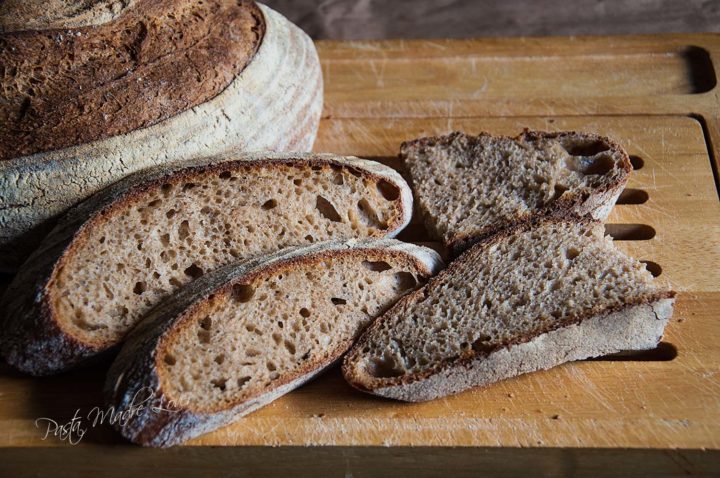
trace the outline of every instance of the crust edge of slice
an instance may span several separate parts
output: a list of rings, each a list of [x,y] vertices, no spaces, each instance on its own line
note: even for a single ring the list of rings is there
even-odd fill
[[[363,333],[343,360],[342,371],[345,380],[356,389],[372,394],[405,401],[419,402],[457,393],[473,387],[485,385],[532,371],[550,368],[568,361],[584,359],[634,349],[641,350],[655,347],[662,337],[663,330],[671,318],[676,292],[672,290],[661,290],[655,294],[635,303],[627,303],[617,308],[595,311],[552,329],[527,337],[522,337],[514,343],[507,344],[482,354],[477,354],[438,364],[423,373],[398,377],[380,378],[371,376],[360,369],[359,363],[362,359],[362,350],[368,342],[372,330],[379,328],[385,314],[381,315]],[[559,343],[569,340],[573,330],[590,328],[582,325],[596,321],[602,326],[605,318],[611,319],[607,327],[612,331],[612,320],[616,320],[629,326],[642,329],[639,324],[654,324],[646,330],[648,335],[637,334],[640,342],[614,340],[623,338],[610,336],[615,342],[600,342],[595,349],[587,347],[585,356],[580,350],[576,358],[559,359],[540,368],[530,368],[502,376],[498,374],[492,379],[484,378],[478,373],[471,372],[484,366],[485,361],[499,353],[507,353],[513,349],[523,351],[534,344],[547,340],[542,337],[551,337]],[[602,227],[602,223],[588,216],[578,217],[568,214],[561,217],[536,217],[528,219],[480,240],[462,255],[469,255],[475,250],[487,248],[504,239],[542,224],[557,222],[575,222]],[[427,288],[452,273],[462,259],[461,256],[429,281],[424,287],[404,296],[393,307],[424,297]],[[466,379],[461,378],[462,373],[469,375]],[[597,334],[601,340],[605,335]],[[544,363],[537,359],[536,364]]]
[[[402,142],[400,149],[400,159],[407,170],[411,148],[436,144],[449,145],[458,137],[464,137],[472,140],[485,136],[514,141],[553,139],[573,137],[583,141],[602,143],[615,154],[619,155],[620,177],[605,188],[599,189],[588,197],[582,197],[576,194],[566,194],[527,217],[518,218],[514,221],[494,224],[469,232],[458,232],[450,233],[444,237],[433,225],[432,213],[423,206],[422,198],[416,196],[416,203],[432,236],[443,242],[450,252],[452,257],[456,257],[480,240],[517,223],[542,217],[561,217],[570,214],[581,216],[589,215],[597,220],[604,221],[608,216],[627,183],[632,169],[629,155],[621,145],[611,138],[593,133],[569,131],[548,132],[526,128],[515,137],[500,135],[494,135],[484,131],[473,136],[456,130],[446,135],[424,137]],[[413,179],[411,174],[409,182],[414,193]]]
[[[172,414],[160,414],[152,412],[150,403],[166,408],[167,403],[160,385],[156,364],[164,338],[173,331],[173,327],[188,313],[210,295],[245,277],[271,272],[280,266],[288,264],[297,265],[318,256],[335,257],[345,254],[362,254],[364,249],[393,254],[402,253],[430,277],[442,267],[442,261],[437,253],[429,249],[391,239],[370,241],[327,242],[309,246],[289,248],[268,256],[264,256],[242,263],[225,266],[212,272],[183,288],[176,294],[155,308],[130,334],[107,375],[105,390],[106,401],[117,410],[133,409],[133,397],[144,390],[152,390],[154,394],[143,409],[123,426],[115,425],[125,438],[145,446],[167,447],[215,429],[259,408],[307,381],[336,361],[352,344],[351,340],[344,342],[328,355],[328,360],[307,365],[279,387],[259,396],[241,402],[228,409],[210,413],[197,413],[187,408],[175,407]]]
[[[350,385],[362,391],[381,396],[409,402],[421,402],[461,392],[474,387],[483,386],[530,372],[549,369],[567,362],[601,356],[630,349],[642,350],[654,348],[662,337],[664,329],[672,314],[674,299],[671,295],[655,297],[644,304],[628,306],[616,311],[593,316],[580,322],[539,335],[525,342],[500,348],[486,355],[481,355],[447,364],[428,376],[411,376],[398,383],[388,380],[379,380],[360,374],[350,361],[354,357],[348,356],[343,367],[343,374]]]
[[[112,211],[133,200],[134,193],[157,185],[168,180],[181,181],[185,175],[227,167],[228,163],[242,164],[305,161],[310,167],[313,162],[329,163],[361,171],[378,180],[388,180],[400,189],[401,215],[388,229],[387,237],[394,237],[410,222],[412,214],[412,193],[408,185],[397,172],[382,164],[360,158],[321,153],[245,153],[238,151],[229,151],[221,155],[191,159],[180,163],[152,168],[126,177],[79,204],[66,213],[25,263],[0,299],[0,310],[5,315],[2,319],[4,332],[0,340],[0,351],[7,362],[16,369],[35,376],[50,375],[92,362],[117,348],[117,344],[110,346],[89,343],[64,328],[51,303],[52,287],[57,271],[65,265],[66,258],[71,250],[81,244],[88,229],[101,223]]]

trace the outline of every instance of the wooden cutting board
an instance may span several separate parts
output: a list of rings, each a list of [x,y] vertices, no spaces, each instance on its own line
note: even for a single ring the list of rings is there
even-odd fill
[[[52,436],[44,438],[47,421],[35,422],[43,416],[65,424],[77,412],[86,427],[92,407],[102,406],[103,367],[46,379],[28,379],[0,365],[0,477],[49,472],[54,476],[78,476],[78,470],[109,476],[150,473],[167,477],[230,470],[258,476],[273,473],[312,477],[331,469],[335,475],[372,476],[394,469],[394,474],[431,475],[443,472],[462,476],[502,469],[510,476],[525,476],[528,470],[553,476],[597,474],[708,475],[720,473],[720,206],[717,177],[720,137],[720,100],[716,83],[720,50],[720,36],[707,34],[605,38],[500,39],[448,41],[322,42],[318,44],[324,70],[327,103],[315,149],[372,158],[397,167],[398,146],[405,139],[457,130],[515,135],[525,127],[552,130],[574,129],[612,136],[628,148],[636,170],[606,226],[622,249],[647,263],[648,269],[679,292],[675,315],[659,349],[621,358],[577,362],[428,403],[404,404],[363,395],[347,387],[337,369],[234,424],[170,450],[145,450],[122,442],[107,426],[90,427],[80,443],[73,446]],[[400,238],[417,242],[429,241],[422,225],[416,220]]]

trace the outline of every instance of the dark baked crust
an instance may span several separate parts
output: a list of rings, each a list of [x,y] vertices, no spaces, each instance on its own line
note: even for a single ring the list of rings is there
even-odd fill
[[[509,227],[476,241],[472,247],[449,264],[449,266],[431,279],[424,287],[403,297],[387,312],[374,321],[361,336],[343,361],[343,375],[352,386],[362,391],[370,392],[389,386],[404,385],[419,381],[452,367],[470,368],[478,358],[485,357],[501,349],[528,342],[544,334],[579,323],[591,318],[625,310],[644,304],[652,304],[660,300],[676,297],[676,292],[671,290],[662,290],[656,294],[629,301],[618,307],[606,307],[598,306],[585,311],[581,314],[556,322],[550,327],[532,334],[515,337],[511,340],[478,350],[470,349],[461,356],[439,362],[421,373],[392,377],[372,377],[370,387],[363,378],[356,375],[352,366],[353,362],[357,362],[362,350],[369,343],[372,332],[380,328],[386,316],[396,307],[401,307],[405,304],[420,301],[425,298],[435,283],[441,283],[446,276],[452,275],[462,262],[483,254],[485,250],[510,237],[548,223],[565,223],[569,222],[602,225],[588,216],[580,217],[568,213],[550,217],[532,217],[518,222]]]
[[[34,375],[49,375],[75,367],[104,352],[112,353],[116,344],[88,343],[63,330],[60,319],[53,306],[56,290],[54,284],[58,274],[76,250],[84,244],[90,230],[110,220],[148,190],[159,188],[164,184],[180,184],[191,178],[247,169],[277,168],[284,166],[303,168],[330,166],[334,168],[344,168],[377,182],[386,179],[371,171],[325,157],[308,156],[302,159],[294,158],[257,159],[250,161],[244,159],[225,161],[221,157],[197,159],[169,167],[160,167],[132,175],[112,185],[69,211],[22,267],[0,301],[0,312],[2,316],[3,334],[0,338],[0,352],[9,364],[22,371]],[[403,227],[403,204],[397,200],[394,205],[394,219],[385,231],[395,231]]]
[[[194,325],[194,321],[209,304],[210,297],[229,293],[233,285],[251,283],[258,277],[268,277],[285,270],[306,267],[339,257],[358,257],[364,260],[386,260],[392,256],[413,262],[416,269],[427,277],[433,273],[428,267],[412,255],[395,250],[383,249],[380,243],[358,243],[350,247],[338,242],[288,249],[238,265],[226,266],[198,279],[158,306],[128,335],[126,343],[108,373],[105,388],[106,401],[117,410],[126,410],[131,407],[134,397],[148,390],[153,390],[151,405],[173,410],[171,412],[157,413],[145,408],[125,424],[115,426],[125,437],[136,443],[148,446],[167,447],[219,427],[271,400],[278,394],[293,388],[336,361],[353,344],[351,339],[345,340],[319,360],[307,363],[293,373],[282,376],[271,387],[217,409],[209,411],[193,410],[192,406],[178,403],[162,389],[162,380],[159,370],[166,344],[185,327]]]
[[[153,125],[209,100],[223,91],[254,57],[265,33],[265,20],[258,6],[253,1],[215,0],[140,0],[107,24],[63,30],[29,31],[0,34],[0,64],[5,74],[3,79],[4,97],[0,104],[0,160],[73,146],[125,133]]]
[[[486,132],[481,132],[475,137],[458,131],[442,136],[425,137],[402,143],[400,157],[404,164],[412,160],[414,151],[433,146],[449,146],[459,137],[463,137],[470,143],[478,143],[482,137],[493,137],[511,141],[532,142],[551,139],[575,141],[590,144],[599,144],[620,155],[621,176],[615,181],[598,188],[590,195],[581,195],[568,192],[544,207],[532,213],[533,217],[563,217],[568,215],[583,216],[602,206],[624,188],[632,168],[628,154],[621,146],[610,138],[594,134],[573,131],[555,132],[532,131],[525,128],[518,136],[514,137],[492,135]],[[470,233],[452,232],[448,241],[441,237],[430,226],[429,228],[437,240],[443,241],[451,256],[455,258],[474,244],[504,228],[512,227],[516,223],[533,219],[529,217],[517,217],[515,221],[503,221],[492,224],[485,225]],[[432,226],[434,222],[429,212],[418,202],[426,224]],[[417,193],[411,177],[410,184],[417,198]]]

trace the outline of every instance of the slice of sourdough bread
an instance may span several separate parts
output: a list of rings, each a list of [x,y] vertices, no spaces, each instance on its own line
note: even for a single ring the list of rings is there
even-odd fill
[[[441,240],[455,256],[481,238],[520,221],[539,216],[574,214],[580,216],[590,214],[596,219],[605,220],[627,181],[632,168],[626,151],[610,139],[592,134],[571,132],[550,133],[525,131],[516,138],[493,136],[486,133],[472,136],[457,132],[444,136],[423,138],[403,143],[401,147],[401,158],[410,175],[416,201],[431,234]]]
[[[358,389],[379,395],[407,401],[422,401],[444,396],[532,371],[547,369],[566,362],[628,350],[653,348],[659,341],[672,312],[674,293],[655,284],[651,275],[641,263],[625,255],[615,248],[610,237],[603,237],[603,225],[588,219],[580,221],[546,218],[535,223],[524,223],[487,238],[474,246],[421,289],[405,297],[369,327],[345,359],[343,373],[348,382]]]
[[[118,344],[144,314],[183,285],[213,269],[234,261],[287,247],[334,239],[393,237],[411,220],[412,195],[405,181],[392,169],[371,161],[330,155],[302,155],[272,154],[242,155],[238,153],[186,162],[176,167],[155,169],[122,180],[70,211],[23,267],[4,296],[5,323],[0,345],[4,358],[17,369],[38,375],[60,372]]]
[[[106,394],[116,413],[127,412],[128,420],[115,425],[131,441],[148,446],[169,446],[218,428],[268,403],[302,384],[338,359],[349,347],[363,328],[404,294],[418,287],[441,267],[441,260],[433,250],[393,240],[342,243],[332,242],[284,250],[273,255],[223,267],[190,284],[157,307],[132,331],[107,375]]]

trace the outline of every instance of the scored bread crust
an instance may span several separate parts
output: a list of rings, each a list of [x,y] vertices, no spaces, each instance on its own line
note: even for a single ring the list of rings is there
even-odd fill
[[[135,4],[138,0],[100,0],[80,2],[37,0],[4,0],[0,5],[0,33],[29,30],[65,29],[100,25],[112,21]]]
[[[430,288],[452,274],[465,258],[475,255],[512,236],[546,223],[578,222],[601,224],[588,216],[580,218],[567,214],[559,217],[532,217],[479,241],[421,288],[405,296],[367,328],[344,359],[342,370],[346,381],[356,389],[373,394],[405,401],[416,402],[429,400],[532,371],[550,368],[568,361],[577,360],[628,350],[650,349],[657,345],[670,318],[676,293],[671,290],[662,290],[635,301],[628,301],[620,307],[596,307],[530,335],[518,336],[492,348],[479,351],[471,349],[458,358],[442,361],[421,372],[397,377],[373,377],[362,369],[363,350],[370,342],[373,331],[380,329],[385,318],[394,308],[425,299]]]
[[[220,94],[207,101],[151,126],[120,135],[75,146],[0,161],[0,271],[14,272],[52,227],[52,221],[69,208],[110,184],[134,172],[158,165],[170,164],[199,156],[208,156],[239,148],[247,152],[264,150],[294,152],[311,151],[319,124],[323,101],[322,73],[317,52],[311,39],[283,16],[262,4],[258,4],[265,19],[266,31],[254,57],[244,69]]]
[[[473,141],[485,136],[512,141],[526,142],[553,139],[561,140],[565,138],[578,141],[603,144],[619,158],[620,176],[614,181],[594,189],[592,195],[586,196],[568,191],[557,199],[530,214],[534,217],[563,217],[569,214],[581,217],[587,215],[601,221],[606,219],[628,181],[632,166],[628,155],[623,147],[610,138],[591,133],[570,131],[556,132],[532,131],[526,128],[516,137],[503,136],[482,132],[475,137],[456,131],[446,135],[420,138],[402,143],[400,157],[407,168],[412,158],[414,150],[436,145],[447,146],[453,144],[456,138],[463,137]],[[467,232],[457,231],[450,231],[448,236],[444,237],[433,227],[436,222],[431,211],[425,206],[425,202],[416,193],[416,202],[430,230],[435,239],[443,241],[453,257],[457,257],[461,253],[480,240],[495,233],[499,230],[511,226],[515,222],[529,221],[533,217],[519,217],[514,221],[509,222],[503,221],[485,225],[476,231]],[[411,174],[409,181],[415,192],[414,179]]]
[[[429,249],[391,239],[372,241],[327,242],[303,247],[288,248],[272,255],[260,257],[243,263],[225,266],[193,282],[152,310],[148,315],[130,334],[108,373],[105,385],[105,395],[108,402],[117,412],[132,409],[134,400],[146,390],[153,390],[152,399],[125,425],[115,424],[122,435],[134,442],[147,446],[167,447],[215,429],[259,408],[307,381],[337,360],[353,344],[350,338],[328,353],[326,359],[307,364],[292,374],[279,378],[273,388],[252,396],[237,400],[223,409],[210,412],[194,410],[189,406],[172,402],[161,388],[157,364],[162,358],[163,346],[189,322],[183,318],[192,316],[206,304],[209,296],[226,290],[236,283],[251,282],[255,277],[269,275],[275,271],[301,267],[322,260],[343,256],[371,257],[375,260],[392,255],[412,262],[414,267],[428,278],[443,266],[438,254]],[[153,406],[174,410],[169,413],[157,413],[152,410]]]
[[[398,188],[400,195],[394,221],[388,224],[384,237],[394,237],[410,222],[412,214],[412,194],[407,184],[396,171],[379,163],[354,157],[343,157],[330,154],[238,153],[227,153],[222,155],[188,160],[171,166],[158,167],[129,176],[105,189],[72,209],[64,216],[22,267],[0,301],[0,310],[3,314],[3,333],[0,337],[0,351],[8,363],[20,370],[33,375],[52,374],[84,362],[104,351],[106,347],[85,342],[64,329],[52,304],[54,280],[72,251],[83,244],[90,230],[101,225],[123,211],[142,192],[166,183],[179,183],[196,175],[250,165],[258,169],[286,165],[302,165],[309,168],[326,164],[349,168],[375,182],[385,180]]]

